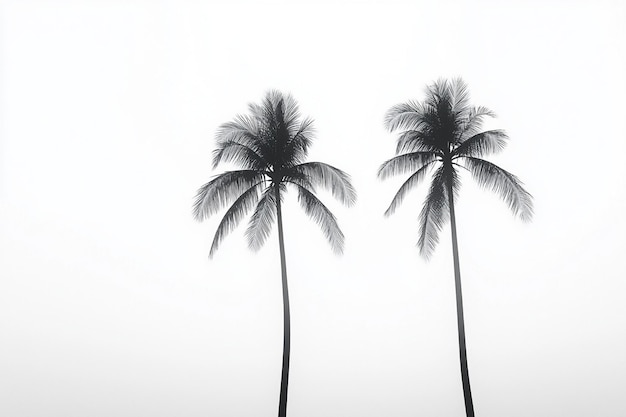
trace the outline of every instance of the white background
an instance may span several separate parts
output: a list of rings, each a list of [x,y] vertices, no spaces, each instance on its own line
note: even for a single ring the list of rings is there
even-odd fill
[[[383,114],[394,103],[423,98],[424,86],[440,77],[462,76],[469,86],[473,103],[488,106],[499,115],[487,127],[505,128],[512,139],[507,150],[489,159],[519,176],[535,198],[535,220],[527,225],[514,219],[503,202],[465,177],[457,210],[470,374],[476,411],[480,417],[626,416],[626,272],[624,267],[626,194],[625,138],[626,90],[626,6],[618,1],[504,2],[320,2],[14,1],[0,3],[0,415],[12,417],[186,416],[274,416],[277,411],[282,345],[282,314],[279,259],[275,231],[261,252],[247,250],[243,226],[225,240],[213,261],[206,258],[219,215],[202,224],[192,221],[191,206],[197,188],[226,167],[210,170],[215,130],[273,88],[294,94],[303,114],[316,119],[317,136],[309,159],[325,161],[350,173],[360,196],[356,207],[347,209],[320,193],[337,216],[346,237],[346,254],[335,257],[316,225],[307,219],[292,195],[285,204],[287,257],[292,306],[292,361],[288,409],[290,417],[461,416],[464,411],[458,359],[451,249],[448,226],[430,263],[420,258],[416,247],[419,213],[426,186],[419,187],[390,219],[382,215],[403,178],[380,183],[375,176],[378,165],[394,155],[394,136],[383,130]]]

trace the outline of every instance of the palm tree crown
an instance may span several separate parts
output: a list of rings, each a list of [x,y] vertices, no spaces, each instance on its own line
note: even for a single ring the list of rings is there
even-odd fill
[[[480,131],[485,117],[495,117],[494,113],[487,108],[470,106],[467,85],[460,79],[450,80],[440,80],[426,88],[426,99],[422,102],[409,102],[393,106],[385,115],[385,125],[391,132],[399,131],[396,149],[396,156],[383,163],[378,170],[378,178],[385,179],[394,175],[411,172],[409,178],[402,184],[385,213],[389,215],[394,212],[408,191],[420,183],[431,169],[435,168],[429,190],[420,214],[420,224],[418,245],[421,255],[428,259],[438,243],[438,234],[450,217],[449,192],[456,196],[460,186],[457,166],[467,169],[479,184],[497,193],[508,205],[512,212],[523,220],[530,220],[533,210],[531,196],[517,177],[494,164],[482,159],[486,155],[504,150],[508,137],[503,130]]]
[[[344,237],[333,214],[315,195],[315,187],[326,188],[341,202],[349,206],[355,202],[356,194],[347,174],[337,168],[321,162],[304,162],[313,137],[313,120],[308,118],[301,119],[297,104],[292,96],[276,91],[269,91],[260,105],[249,104],[249,115],[237,115],[233,121],[221,125],[216,135],[217,145],[213,155],[213,169],[223,162],[231,162],[240,166],[240,170],[228,171],[216,176],[198,190],[193,209],[195,218],[201,221],[230,204],[215,233],[209,256],[213,255],[224,237],[235,228],[246,215],[254,208],[246,233],[250,249],[257,250],[262,246],[269,234],[276,217],[277,196],[282,199],[287,183],[298,191],[298,200],[305,211],[321,228],[334,251],[338,253],[342,252]]]

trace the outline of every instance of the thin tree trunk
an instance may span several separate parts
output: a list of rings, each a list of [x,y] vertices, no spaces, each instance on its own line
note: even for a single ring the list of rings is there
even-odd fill
[[[469,378],[466,349],[465,333],[461,284],[459,260],[454,204],[452,183],[450,179],[447,185],[451,223],[452,241],[454,265],[456,297],[457,317],[459,346],[461,373],[466,413],[466,417],[474,417],[474,411]]]
[[[280,194],[278,185],[275,185],[275,192],[277,212],[277,217],[280,253],[282,281],[283,301],[284,323],[284,335],[283,350],[282,371],[280,392],[278,417],[286,417],[289,370],[290,354],[290,313],[285,253]]]

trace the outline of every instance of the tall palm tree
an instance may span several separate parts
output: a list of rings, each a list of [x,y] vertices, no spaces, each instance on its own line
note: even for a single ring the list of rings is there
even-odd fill
[[[512,174],[481,158],[504,149],[508,137],[503,130],[480,131],[485,117],[495,117],[494,113],[485,107],[474,107],[469,105],[469,96],[466,84],[460,79],[450,80],[440,80],[427,87],[425,100],[421,102],[412,101],[394,106],[386,113],[385,124],[390,132],[399,131],[395,156],[382,164],[378,171],[379,178],[384,179],[394,175],[410,172],[411,174],[398,190],[384,215],[391,215],[402,201],[408,191],[418,185],[428,172],[434,169],[429,190],[420,214],[419,238],[417,245],[422,256],[428,259],[438,243],[438,234],[450,218],[452,240],[461,376],[467,417],[474,416],[467,361],[456,225],[454,202],[460,188],[459,167],[466,169],[480,185],[495,192],[507,203],[513,214],[526,221],[532,217],[532,197],[524,188],[520,180]]]
[[[278,417],[286,417],[290,351],[290,315],[281,202],[287,185],[297,190],[299,203],[307,214],[320,226],[332,248],[337,254],[343,251],[344,237],[333,214],[315,195],[315,187],[326,188],[342,203],[350,207],[356,200],[356,193],[347,174],[337,168],[321,162],[304,162],[313,137],[313,120],[308,118],[301,119],[296,101],[290,96],[277,91],[269,91],[261,104],[249,104],[249,115],[237,115],[233,121],[221,125],[216,135],[217,145],[213,155],[213,169],[223,162],[233,162],[243,169],[221,173],[198,189],[193,210],[196,219],[202,221],[226,206],[230,205],[216,231],[209,254],[211,258],[225,235],[232,231],[253,208],[246,235],[250,249],[259,250],[270,234],[272,224],[277,218],[282,281],[284,322],[284,341]]]

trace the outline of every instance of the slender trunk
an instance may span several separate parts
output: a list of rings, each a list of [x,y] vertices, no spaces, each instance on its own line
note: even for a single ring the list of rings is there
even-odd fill
[[[447,185],[451,221],[452,241],[454,265],[456,298],[457,316],[459,347],[461,372],[466,414],[467,417],[475,417],[471,393],[467,360],[465,334],[462,296],[459,259],[457,237],[453,194],[452,183],[450,179]]]
[[[279,242],[282,280],[283,302],[284,324],[284,334],[283,351],[282,370],[278,417],[286,417],[289,370],[290,352],[290,313],[285,253],[280,194],[278,185],[276,183],[275,188]]]

